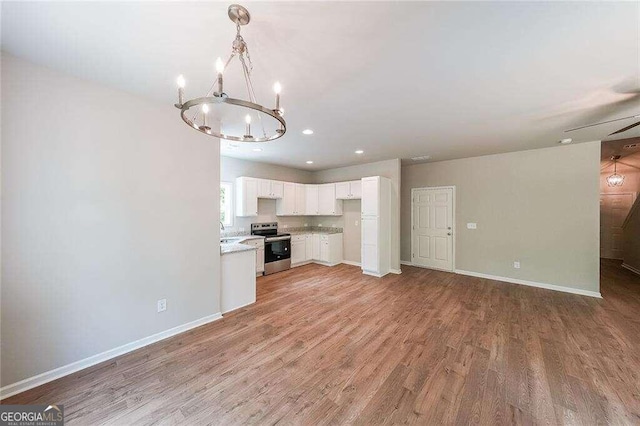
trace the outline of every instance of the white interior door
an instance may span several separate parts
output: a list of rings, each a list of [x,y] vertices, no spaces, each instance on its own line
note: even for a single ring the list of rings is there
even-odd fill
[[[601,198],[600,202],[601,208],[600,228],[601,238],[600,237],[601,245],[600,255],[602,258],[615,259],[623,259],[623,234],[622,225],[634,202],[634,193],[622,193],[620,194],[601,194]]]
[[[454,201],[453,188],[421,188],[423,189],[412,189],[412,263],[418,266],[453,271],[453,225],[454,221],[453,214],[453,207]]]

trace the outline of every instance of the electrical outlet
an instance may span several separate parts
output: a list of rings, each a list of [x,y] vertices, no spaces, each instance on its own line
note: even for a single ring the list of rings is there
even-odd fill
[[[305,222],[304,227],[308,227],[308,223],[306,223]]]
[[[520,269],[520,262],[518,261],[514,261],[513,266],[516,269]]]
[[[355,226],[357,227],[359,225],[359,221],[357,220],[355,220]]]
[[[167,300],[165,299],[161,299],[157,301],[157,312],[162,312],[166,310],[167,308]]]
[[[284,226],[283,224],[283,228],[286,228],[284,229],[288,228],[288,226],[286,223]]]
[[[322,227],[322,226],[321,222],[319,225],[318,223],[318,227]]]
[[[467,229],[477,229],[477,224],[475,223],[467,223]]]

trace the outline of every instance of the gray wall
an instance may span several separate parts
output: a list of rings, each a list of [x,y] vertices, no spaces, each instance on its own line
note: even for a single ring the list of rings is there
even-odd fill
[[[628,217],[623,229],[623,242],[624,246],[623,261],[624,264],[633,268],[637,271],[640,271],[640,198],[638,198],[634,204]]]
[[[393,159],[384,161],[331,169],[315,172],[314,179],[316,183],[338,182],[358,179],[369,176],[381,176],[389,178],[392,182],[392,203],[396,212],[392,219],[392,226],[391,267],[400,270],[400,199],[401,177],[401,164],[399,159]],[[360,262],[360,232],[359,228],[360,210],[359,202],[350,201],[346,208],[348,213],[338,219],[332,218],[316,218],[315,222],[321,221],[323,225],[327,222],[336,224],[343,227],[345,232],[345,241],[344,246],[345,260]]]
[[[411,188],[456,185],[456,265],[457,269],[594,291],[599,291],[599,178],[600,142],[593,142],[550,148],[407,166],[402,168],[402,260],[411,261]],[[477,222],[478,230],[466,230],[467,222]],[[513,269],[514,260],[521,261],[521,269]]]
[[[298,169],[222,156],[221,159],[221,181],[232,183],[235,191],[235,179],[242,176],[277,180],[289,182],[304,183],[313,183],[313,179],[312,172]],[[276,216],[276,200],[262,199],[258,199],[258,217],[235,217],[235,205],[233,210],[234,218],[233,225],[224,229],[238,231],[244,229],[245,232],[249,232],[251,223],[268,222],[278,222],[281,228],[302,226],[312,224],[310,218],[298,217],[280,217]],[[233,198],[234,204],[235,202],[235,192]]]
[[[2,211],[1,382],[4,386],[151,335],[219,312],[219,142],[186,128],[173,106],[162,106],[128,94],[49,70],[2,54]],[[156,303],[161,298],[168,299],[167,311],[157,314]]]

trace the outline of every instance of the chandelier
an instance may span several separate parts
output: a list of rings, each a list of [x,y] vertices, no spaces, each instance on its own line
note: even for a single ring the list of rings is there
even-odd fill
[[[607,184],[611,187],[622,186],[624,181],[625,177],[622,175],[617,174],[617,160],[622,156],[618,155],[616,155],[611,157],[611,161],[612,159],[614,163],[614,174],[611,175],[606,178]]]
[[[209,90],[204,96],[184,101],[184,90],[186,82],[182,74],[177,78],[178,92],[178,102],[174,106],[181,110],[181,116],[184,122],[191,127],[201,132],[218,138],[240,142],[264,142],[274,140],[284,135],[286,131],[286,123],[283,117],[284,111],[280,106],[280,98],[281,86],[279,82],[275,83],[273,87],[275,94],[275,109],[267,108],[257,103],[251,79],[252,64],[247,44],[241,34],[241,26],[247,25],[250,20],[250,15],[247,9],[234,3],[228,9],[228,16],[236,25],[237,34],[232,44],[231,54],[225,63],[220,57],[215,64],[217,76]],[[223,75],[234,58],[240,63],[248,95],[248,100],[239,99],[230,97],[224,92]],[[253,121],[254,129],[250,128]]]

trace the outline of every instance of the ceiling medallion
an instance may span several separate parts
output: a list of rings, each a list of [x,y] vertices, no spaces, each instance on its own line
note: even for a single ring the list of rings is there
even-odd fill
[[[622,186],[624,182],[625,177],[622,175],[617,174],[617,160],[622,156],[618,155],[616,155],[611,157],[611,161],[612,159],[614,163],[614,174],[611,175],[606,178],[607,184],[611,187]]]
[[[275,94],[275,109],[267,108],[257,103],[251,79],[252,64],[247,44],[241,35],[241,26],[247,25],[250,20],[250,13],[242,6],[234,4],[228,7],[228,16],[236,25],[237,33],[232,45],[231,54],[225,63],[219,57],[216,62],[217,77],[205,96],[184,101],[184,89],[186,82],[182,74],[177,78],[178,92],[178,101],[175,105],[181,112],[181,116],[184,122],[191,127],[201,132],[218,138],[240,142],[262,142],[271,141],[283,136],[286,131],[286,123],[283,117],[284,111],[280,106],[281,85],[277,81],[273,87]],[[241,65],[248,94],[248,100],[239,99],[230,97],[223,91],[223,74],[235,57]],[[253,132],[251,126],[254,122]]]

